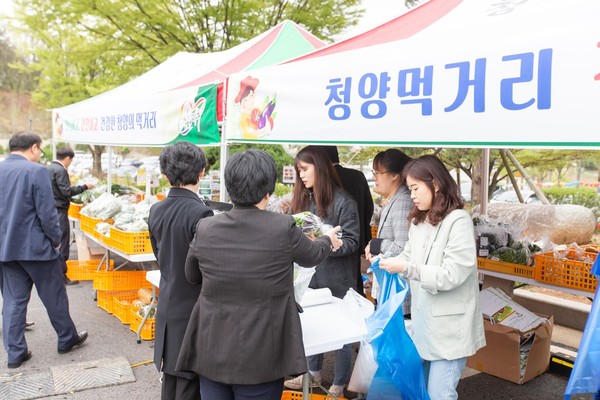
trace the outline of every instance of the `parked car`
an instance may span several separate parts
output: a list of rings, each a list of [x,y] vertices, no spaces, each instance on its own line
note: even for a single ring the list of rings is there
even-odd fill
[[[460,187],[460,192],[463,199],[467,202],[471,202],[472,198],[471,193],[472,188],[472,184],[471,180],[466,182],[461,182]],[[494,196],[503,191],[498,185],[497,187],[496,185],[494,193],[491,195]]]
[[[470,202],[471,200],[471,189],[472,185],[471,182],[465,182],[460,184],[460,192],[462,197],[466,202]]]
[[[491,199],[489,203],[519,203],[519,200],[515,190],[510,190],[495,194]],[[533,191],[527,190],[521,190],[521,194],[525,204],[541,204],[541,202],[537,196]]]

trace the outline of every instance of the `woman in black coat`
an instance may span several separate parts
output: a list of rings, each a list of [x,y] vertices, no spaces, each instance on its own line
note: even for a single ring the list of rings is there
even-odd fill
[[[150,211],[148,223],[152,248],[161,270],[160,295],[156,317],[156,334],[154,352],[154,360],[158,370],[163,372],[161,399],[200,399],[199,378],[197,374],[177,372],[175,366],[185,331],[194,305],[200,291],[198,286],[189,284],[185,277],[185,262],[190,243],[195,234],[197,221],[214,214],[202,201],[197,193],[205,169],[206,161],[203,150],[187,142],[180,142],[174,145],[165,147],[162,151],[159,159],[162,173],[166,176],[171,185],[168,195],[164,200],[153,205]]]
[[[232,155],[225,169],[225,184],[234,206],[232,210],[200,221],[186,262],[186,276],[191,283],[201,284],[202,288],[192,314],[182,346],[177,366],[178,370],[195,372],[200,375],[202,400],[221,400],[253,398],[264,400],[280,400],[285,376],[301,374],[307,371],[300,321],[293,288],[293,262],[309,268],[315,266],[343,243],[335,237],[336,229],[313,241],[307,238],[288,215],[277,214],[264,210],[274,189],[277,173],[273,157],[257,149]]]

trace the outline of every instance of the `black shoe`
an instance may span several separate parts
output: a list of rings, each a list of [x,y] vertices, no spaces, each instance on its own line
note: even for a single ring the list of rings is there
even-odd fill
[[[30,351],[28,351],[21,359],[15,362],[11,363],[9,361],[8,366],[8,368],[11,369],[19,368],[22,364],[24,362],[28,361],[32,356],[32,352]]]
[[[66,286],[67,285],[74,285],[79,284],[79,281],[77,280],[72,280],[69,278],[65,276],[64,281]]]
[[[87,339],[88,335],[89,334],[85,331],[80,331],[77,335],[76,339],[74,340],[72,344],[63,349],[58,349],[58,353],[61,354],[65,354],[71,351],[75,347],[81,345]]]

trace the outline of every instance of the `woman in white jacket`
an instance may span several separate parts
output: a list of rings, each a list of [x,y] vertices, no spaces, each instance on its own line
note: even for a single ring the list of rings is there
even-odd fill
[[[414,330],[414,341],[420,356],[424,361],[425,380],[431,400],[457,398],[456,387],[466,364],[466,358],[485,345],[482,316],[480,312],[476,260],[476,247],[472,220],[467,212],[463,210],[464,203],[458,194],[457,185],[442,162],[434,156],[427,155],[411,161],[403,172],[415,206],[408,215],[412,222],[409,232],[409,238],[400,256],[380,260],[380,267],[388,272],[404,274],[409,280],[412,297],[412,315]]]

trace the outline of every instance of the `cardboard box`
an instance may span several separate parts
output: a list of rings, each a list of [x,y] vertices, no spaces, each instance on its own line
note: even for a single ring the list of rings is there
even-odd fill
[[[78,231],[74,231],[75,239],[77,247],[78,257],[77,259],[81,261],[97,260],[101,260],[106,250],[100,246],[96,243],[91,243],[85,236],[82,232]]]
[[[545,372],[549,368],[550,358],[550,351],[553,323],[553,317],[541,316],[549,319],[550,323],[541,325],[534,329],[534,334],[531,339],[533,342],[525,360],[525,373],[521,377],[520,358],[520,351],[523,335],[517,329],[499,324],[493,324],[484,319],[484,326],[487,345],[467,360],[467,366],[486,373],[518,384],[522,384]]]

